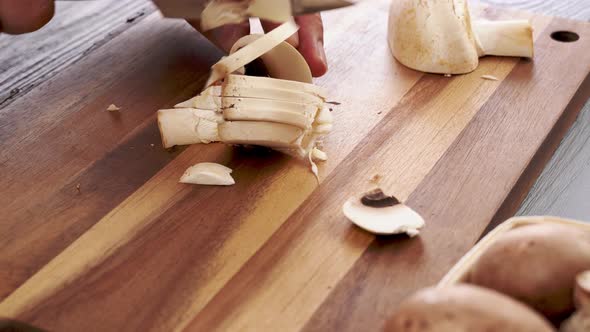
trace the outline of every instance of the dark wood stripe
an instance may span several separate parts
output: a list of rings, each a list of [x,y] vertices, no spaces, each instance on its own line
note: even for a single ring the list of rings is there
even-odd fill
[[[0,177],[2,216],[0,223],[0,264],[5,267],[0,274],[0,299],[5,297],[124,199],[142,185],[176,156],[162,150],[154,113],[157,109],[167,107],[195,95],[208,75],[208,68],[216,59],[215,52],[201,50],[212,47],[191,28],[184,23],[170,23],[169,29],[160,29],[158,34],[150,33],[150,21],[155,20],[155,15],[144,24],[132,29],[111,41],[108,49],[97,51],[78,64],[29,93],[30,98],[19,100],[2,110],[3,119],[0,128],[0,171],[4,176]],[[119,113],[108,113],[105,107],[114,102],[123,108]],[[113,50],[117,50],[117,57],[130,57],[133,61],[113,60]],[[63,111],[62,100],[68,100],[68,111]],[[144,44],[131,43],[138,38],[143,38]],[[22,256],[22,249],[26,247],[28,255]],[[80,192],[75,188],[80,183]],[[126,73],[118,76],[114,72]]]
[[[379,330],[401,300],[419,288],[436,283],[448,270],[476,241],[506,197],[505,189],[514,185],[529,163],[531,157],[545,139],[544,133],[549,131],[562,115],[563,109],[556,115],[547,110],[559,109],[559,105],[566,105],[572,97],[568,92],[571,88],[557,82],[553,90],[547,90],[542,85],[528,84],[532,76],[539,81],[552,80],[556,77],[568,76],[579,85],[589,74],[561,64],[571,61],[590,63],[590,54],[581,50],[590,49],[590,39],[568,45],[552,41],[549,34],[561,26],[562,20],[555,18],[539,40],[535,62],[523,63],[514,70],[484,106],[407,202],[422,214],[428,223],[420,237],[415,240],[400,238],[378,238],[333,291],[306,326],[305,331],[324,331],[338,326],[340,331]],[[481,166],[482,160],[502,161]],[[546,61],[556,57],[564,59],[562,63]],[[539,68],[535,63],[548,64]],[[478,196],[472,193],[487,193]]]

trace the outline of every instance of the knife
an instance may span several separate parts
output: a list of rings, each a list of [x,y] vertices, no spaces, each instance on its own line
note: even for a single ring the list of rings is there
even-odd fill
[[[199,19],[204,8],[210,0],[152,0],[156,5],[165,17],[174,18]],[[286,5],[290,5],[292,16],[304,15],[334,9],[346,7],[354,4],[353,0],[284,0]],[[257,4],[275,4],[280,0],[256,0]],[[60,1],[92,1],[90,0],[57,0]]]

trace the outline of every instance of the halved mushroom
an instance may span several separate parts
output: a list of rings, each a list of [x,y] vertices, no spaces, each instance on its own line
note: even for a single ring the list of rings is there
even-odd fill
[[[395,197],[385,195],[381,189],[376,189],[364,195],[362,198],[355,197],[348,200],[343,207],[343,212],[346,217],[356,225],[365,230],[378,235],[387,235],[405,233],[411,237],[413,237],[419,234],[419,229],[423,227],[425,223],[423,219],[419,214],[409,207],[399,202]]]
[[[477,21],[472,23],[467,0],[431,0],[427,1],[413,0],[398,0],[392,2],[389,19],[389,42],[392,52],[396,59],[406,66],[419,71],[444,74],[459,74],[468,73],[476,69],[479,63],[479,57],[489,55],[529,57],[533,57],[533,30],[529,21],[523,20],[490,22],[486,21]]]
[[[231,175],[232,171],[230,168],[216,163],[199,163],[187,169],[180,180],[180,183],[206,185],[215,185],[226,186],[235,184],[235,182]]]

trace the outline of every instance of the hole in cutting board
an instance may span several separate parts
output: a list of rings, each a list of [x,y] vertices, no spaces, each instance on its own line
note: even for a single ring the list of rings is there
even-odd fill
[[[569,31],[556,31],[551,34],[551,38],[557,41],[562,42],[566,42],[566,43],[570,42],[574,42],[578,41],[580,37],[577,33]]]

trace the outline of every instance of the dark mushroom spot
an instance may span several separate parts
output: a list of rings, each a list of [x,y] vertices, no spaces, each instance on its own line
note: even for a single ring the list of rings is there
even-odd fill
[[[383,191],[379,188],[371,191],[365,194],[361,199],[361,203],[366,206],[371,207],[379,208],[390,207],[401,203],[399,200],[393,196],[389,196],[385,195]]]

